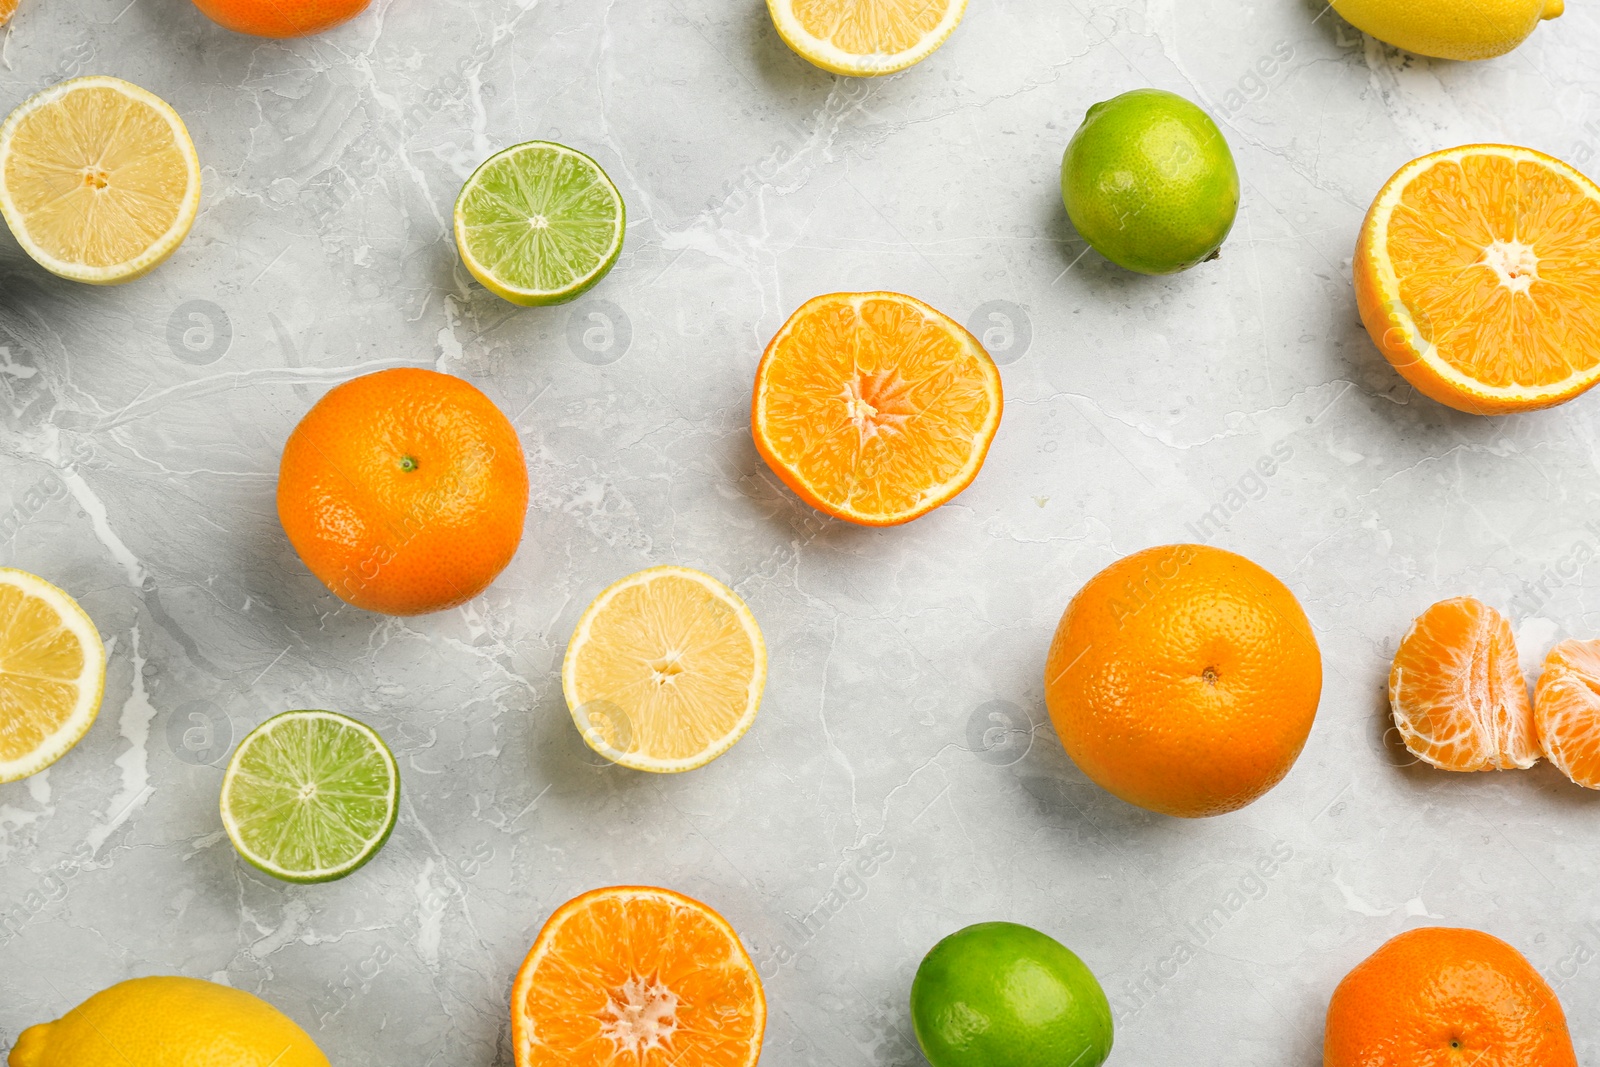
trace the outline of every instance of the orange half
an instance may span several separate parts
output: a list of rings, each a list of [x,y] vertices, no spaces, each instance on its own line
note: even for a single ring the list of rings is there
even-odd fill
[[[711,908],[680,893],[652,887],[616,887],[593,890],[565,903],[547,921],[516,976],[510,1003],[515,1067],[755,1067],[759,1059],[766,1016],[765,1000],[757,971],[732,927]]]
[[[1600,640],[1566,640],[1557,644],[1548,654],[1535,690],[1534,717],[1541,746],[1545,756],[1572,781],[1585,788],[1600,789]]]
[[[1426,155],[1406,165],[1390,179],[1371,206],[1359,238],[1352,267],[1361,320],[1388,361],[1425,396],[1467,413],[1502,414],[1553,406],[1579,395],[1600,380],[1600,187],[1563,161],[1530,149],[1501,145],[1470,145]]]
[[[1416,619],[1401,642],[1390,671],[1389,694],[1393,717],[1409,751],[1434,766],[1454,772],[1528,768],[1538,761],[1540,753],[1524,677],[1520,668],[1511,626],[1503,615],[1472,597],[1462,597],[1435,603]]]
[[[800,307],[770,342],[756,372],[752,409],[752,432],[757,449],[776,474],[808,504],[835,517],[872,527],[905,523],[944,504],[968,486],[980,470],[1001,418],[1003,399],[999,370],[977,339],[952,319],[919,300],[893,292],[820,295]]]

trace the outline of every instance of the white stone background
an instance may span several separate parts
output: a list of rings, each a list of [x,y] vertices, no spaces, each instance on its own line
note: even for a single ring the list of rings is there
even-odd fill
[[[1386,666],[1410,618],[1439,598],[1472,593],[1511,613],[1530,665],[1559,637],[1600,634],[1594,569],[1573,566],[1599,549],[1596,400],[1490,421],[1423,400],[1384,364],[1357,321],[1348,269],[1358,226],[1380,184],[1413,155],[1469,141],[1511,141],[1587,164],[1600,141],[1599,23],[1582,1],[1508,57],[1471,65],[1413,59],[1359,35],[1318,2],[975,0],[951,42],[917,69],[859,82],[815,70],[785,49],[758,0],[381,0],[353,23],[308,41],[267,43],[215,28],[183,0],[27,0],[0,42],[0,110],[74,73],[114,73],[156,91],[188,121],[204,166],[203,212],[184,248],[148,279],[106,291],[53,280],[0,235],[0,498],[9,502],[0,561],[44,575],[81,599],[111,650],[106,700],[90,736],[46,774],[0,788],[0,1041],[121,979],[160,972],[207,977],[264,995],[302,1022],[337,1064],[510,1064],[507,995],[514,971],[550,910],[579,891],[616,882],[666,884],[710,902],[738,927],[766,977],[768,1064],[917,1064],[907,989],[923,952],[960,925],[998,918],[1039,926],[1077,951],[1100,976],[1119,1014],[1113,1064],[1318,1065],[1326,998],[1348,969],[1399,930],[1432,923],[1478,926],[1513,941],[1559,988],[1582,1061],[1600,1058],[1599,801],[1550,769],[1460,777],[1412,765],[1387,732]],[[1265,564],[1300,596],[1322,642],[1327,685],[1307,750],[1283,785],[1241,813],[1194,823],[1142,813],[1101,792],[1067,761],[1042,711],[1046,643],[1069,596],[1100,567],[1142,546],[1194,538],[1189,525],[1220,504],[1230,518],[1210,540]],[[342,605],[299,564],[274,516],[275,465],[292,424],[335,381],[393,365],[433,366],[474,381],[515,420],[529,457],[533,499],[521,552],[484,597],[439,616],[389,620]],[[779,486],[750,444],[747,395],[761,347],[793,308],[821,291],[902,289],[976,325],[1001,361],[1008,408],[985,470],[959,500],[904,528],[870,531],[823,519]],[[560,696],[559,660],[579,610],[611,579],[665,561],[705,568],[737,587],[765,626],[772,672],[757,725],[726,757],[695,773],[659,778],[604,765],[581,744]],[[1243,209],[1221,259],[1175,278],[1139,278],[1086,251],[1058,200],[1060,152],[1090,103],[1149,84],[1186,94],[1217,114],[1243,172]],[[280,884],[239,862],[218,824],[217,792],[228,745],[274,711],[331,707],[371,722],[397,751],[405,785],[400,824],[380,857],[347,881],[309,888]],[[538,137],[591,152],[615,178],[631,209],[625,253],[609,277],[577,306],[516,310],[468,280],[446,225],[458,185],[494,149]],[[1202,938],[1189,925],[1220,905],[1227,921]],[[1249,474],[1274,448],[1289,455],[1269,479]],[[881,857],[868,879],[848,874],[859,855]]]

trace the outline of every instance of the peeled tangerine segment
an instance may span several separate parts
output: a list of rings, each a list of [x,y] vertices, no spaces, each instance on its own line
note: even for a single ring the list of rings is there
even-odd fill
[[[1525,680],[1520,668],[1510,623],[1503,615],[1470,596],[1437,602],[1416,619],[1401,643],[1390,673],[1389,692],[1392,714],[1408,749],[1421,759],[1444,770],[1475,771],[1532,767],[1540,753]]]
[[[1559,643],[1548,654],[1535,690],[1534,715],[1539,739],[1545,756],[1577,785],[1600,790],[1600,640],[1567,640]]]

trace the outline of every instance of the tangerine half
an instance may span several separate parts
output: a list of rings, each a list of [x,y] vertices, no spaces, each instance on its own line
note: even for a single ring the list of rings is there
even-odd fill
[[[759,1059],[766,1018],[765,998],[757,971],[732,927],[711,908],[682,894],[661,888],[628,886],[592,890],[562,905],[547,921],[516,976],[511,997],[512,1044],[516,1067],[754,1067]]]
[[[1385,358],[1422,394],[1468,413],[1499,414],[1548,407],[1573,398],[1600,381],[1600,186],[1564,162],[1531,149],[1479,143],[1433,153],[1402,166],[1375,198],[1360,233],[1353,262],[1355,292],[1362,321]]]
[[[757,369],[752,406],[752,433],[758,452],[780,479],[809,505],[837,518],[869,526],[899,525],[937,508],[965,489],[978,474],[998,427],[1003,403],[999,371],[979,341],[952,319],[919,300],[895,292],[836,293],[811,299],[795,312],[770,342]]]

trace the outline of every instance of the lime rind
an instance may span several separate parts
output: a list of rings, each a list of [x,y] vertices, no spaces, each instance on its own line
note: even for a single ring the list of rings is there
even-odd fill
[[[510,302],[525,306],[542,306],[570,301],[597,284],[615,264],[623,245],[627,212],[621,195],[599,164],[583,153],[553,142],[533,141],[507,148],[481,164],[463,187],[454,207],[454,228],[458,250],[470,273],[485,287]]]
[[[397,819],[400,780],[396,760],[377,733],[355,719],[326,710],[287,711],[262,723],[241,742],[231,758],[222,784],[221,807],[224,826],[240,856],[257,868],[285,881],[317,884],[345,877],[367,863],[387,842]]]

